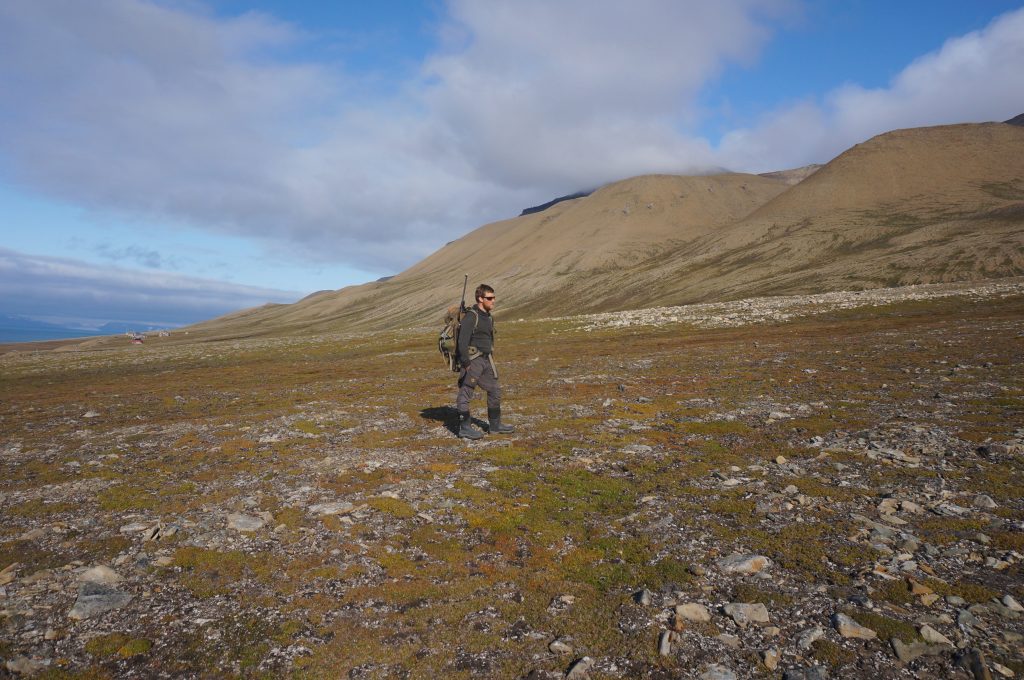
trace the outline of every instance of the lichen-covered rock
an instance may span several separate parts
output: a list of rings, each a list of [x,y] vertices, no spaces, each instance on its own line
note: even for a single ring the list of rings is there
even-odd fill
[[[754,554],[744,554],[734,553],[717,561],[716,564],[723,573],[744,575],[755,574],[771,567],[772,563],[768,557]]]

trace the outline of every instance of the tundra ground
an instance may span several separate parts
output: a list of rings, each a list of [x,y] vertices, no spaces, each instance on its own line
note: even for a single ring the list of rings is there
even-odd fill
[[[433,330],[190,344],[155,338],[140,346],[88,352],[13,352],[0,357],[0,641],[3,673],[59,678],[184,677],[561,677],[807,677],[978,677],[979,670],[1024,674],[1020,601],[1024,601],[1024,295],[984,299],[961,296],[828,311],[778,322],[706,330],[683,322],[601,329],[571,319],[515,323],[499,319],[498,363],[505,388],[503,416],[517,432],[469,443],[455,438],[454,377],[439,362]],[[725,557],[735,554],[769,558],[757,573],[729,573]],[[738,616],[735,604],[764,604],[767,621]],[[872,634],[842,628],[844,614]]]

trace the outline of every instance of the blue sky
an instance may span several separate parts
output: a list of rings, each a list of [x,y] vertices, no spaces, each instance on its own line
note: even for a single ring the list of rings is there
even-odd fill
[[[91,327],[111,321],[179,325],[267,302],[290,302],[317,290],[340,288],[396,273],[470,230],[558,196],[648,172],[692,173],[718,168],[755,173],[824,162],[863,139],[899,127],[1008,119],[1024,111],[1024,7],[1021,2],[724,0],[714,3],[680,0],[582,0],[314,2],[235,0],[7,0],[0,13],[0,312]]]

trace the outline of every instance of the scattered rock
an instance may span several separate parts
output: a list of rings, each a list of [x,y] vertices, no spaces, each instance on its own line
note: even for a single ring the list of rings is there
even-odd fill
[[[638,604],[645,606],[649,606],[652,601],[652,594],[648,589],[644,589],[633,594],[633,600]]]
[[[975,617],[973,613],[965,609],[960,609],[957,613],[957,625],[963,630],[969,634],[972,633],[974,628],[980,624],[980,621]]]
[[[103,583],[87,582],[80,587],[77,600],[68,615],[72,620],[80,620],[90,618],[127,605],[132,599],[132,595],[122,592]]]
[[[909,643],[905,643],[897,637],[892,637],[891,642],[894,652],[898,660],[905,664],[909,663],[918,658],[929,653],[931,648],[928,644],[921,642]]]
[[[571,664],[565,676],[567,680],[576,680],[588,677],[590,671],[593,667],[595,663],[593,659],[585,655]]]
[[[742,646],[742,642],[737,636],[724,633],[718,635],[715,639],[719,641],[721,644],[730,649],[738,649]]]
[[[0,573],[0,586],[6,585],[14,581],[17,575],[17,572],[21,565],[17,562],[13,562],[2,570]]]
[[[824,667],[820,666],[813,666],[806,668],[788,669],[783,675],[783,680],[827,680],[828,674]]]
[[[310,512],[314,514],[324,516],[346,514],[352,511],[355,507],[352,503],[344,501],[336,501],[317,504],[309,507]]]
[[[108,567],[102,565],[98,565],[80,574],[79,580],[88,582],[105,584],[110,585],[114,585],[122,580],[122,577],[113,570]]]
[[[119,528],[119,532],[127,534],[153,530],[154,522],[134,522],[124,525]]]
[[[997,503],[989,496],[984,494],[978,494],[973,501],[973,505],[978,508],[985,509],[994,509],[998,507]]]
[[[712,664],[705,669],[703,673],[699,676],[700,680],[736,680],[736,673],[724,665],[716,664]]]
[[[5,664],[8,671],[16,674],[29,676],[37,674],[49,665],[49,660],[44,660],[31,658],[24,656],[20,656],[13,659],[7,660]]]
[[[46,536],[46,530],[42,528],[36,528],[28,531],[19,536],[19,540],[26,541],[35,541]]]
[[[262,517],[237,513],[228,514],[228,528],[236,530],[240,532],[247,533],[257,531],[262,528],[267,524],[268,520]]]
[[[771,567],[772,563],[768,557],[750,554],[745,555],[737,553],[732,554],[717,561],[716,563],[718,567],[723,573],[730,574],[740,574],[744,575],[755,574]]]
[[[563,655],[569,655],[573,653],[573,648],[563,639],[559,638],[559,639],[554,640],[548,645],[549,651],[556,654]]]
[[[769,623],[769,613],[765,605],[761,603],[731,603],[723,606],[723,611],[729,616],[742,628],[744,628],[751,623],[760,624],[765,624]]]
[[[665,630],[660,633],[658,643],[658,653],[662,656],[669,656],[671,652],[672,631]]]
[[[797,646],[801,649],[806,651],[810,649],[815,641],[824,637],[825,631],[819,626],[815,626],[815,627],[802,631],[797,638]]]
[[[696,622],[707,622],[711,620],[711,615],[708,609],[704,605],[697,603],[685,603],[677,605],[674,610],[675,616],[687,621]]]
[[[954,646],[952,642],[946,637],[928,625],[926,624],[920,627],[919,631],[922,638],[926,643],[935,644],[946,645],[950,647]]]
[[[900,510],[905,513],[912,514],[923,514],[924,508],[916,503],[904,500],[900,502]]]
[[[993,661],[992,664],[992,668],[1002,676],[1009,678],[1015,677],[1015,673],[1012,669],[1001,664],[997,662]]]
[[[975,648],[962,651],[956,658],[956,664],[971,673],[975,680],[992,680],[992,676],[987,666],[985,657],[982,650]]]
[[[843,638],[866,639],[873,639],[877,637],[877,632],[861,625],[845,614],[837,613],[832,616],[832,624]]]

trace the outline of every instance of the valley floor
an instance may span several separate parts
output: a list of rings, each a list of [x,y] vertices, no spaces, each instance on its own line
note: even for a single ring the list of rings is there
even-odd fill
[[[660,314],[656,323],[598,323],[586,318],[500,324],[499,351],[510,435],[466,443],[454,437],[454,380],[434,351],[435,332],[131,346],[105,351],[8,353],[0,359],[0,673],[57,678],[186,677],[790,678],[1011,677],[1024,673],[1024,293],[1013,291],[890,301],[881,306],[819,305],[812,316],[763,317],[710,329],[683,315]]]

